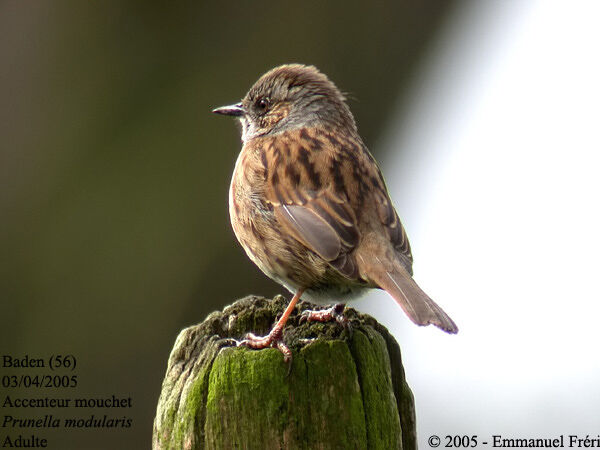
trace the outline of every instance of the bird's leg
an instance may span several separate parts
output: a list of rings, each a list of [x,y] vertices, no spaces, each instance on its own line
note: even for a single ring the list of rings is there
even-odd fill
[[[283,328],[295,306],[305,289],[299,289],[291,300],[283,314],[267,336],[257,336],[252,333],[248,333],[242,341],[238,343],[238,346],[245,346],[254,349],[261,349],[269,347],[274,347],[279,349],[284,356],[284,360],[286,363],[290,363],[292,358],[292,354],[290,350],[283,341],[282,334]]]
[[[302,312],[300,319],[300,323],[305,321],[310,322],[314,321],[321,322],[326,322],[331,321],[335,319],[338,323],[345,327],[348,327],[349,323],[347,318],[342,314],[345,308],[345,304],[341,303],[333,306],[327,309],[318,311],[314,310],[306,310]]]

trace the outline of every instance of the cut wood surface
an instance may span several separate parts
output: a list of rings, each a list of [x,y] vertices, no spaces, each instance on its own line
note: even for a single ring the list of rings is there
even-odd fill
[[[272,300],[259,297],[247,297],[225,308],[223,312],[212,313],[200,324],[184,329],[177,338],[169,359],[155,418],[153,437],[153,449],[294,449],[345,448],[352,449],[416,449],[415,414],[412,394],[405,380],[399,346],[386,329],[372,318],[347,308],[345,314],[351,324],[351,331],[336,322],[298,324],[299,315],[302,310],[320,308],[307,302],[300,302],[284,330],[284,339],[294,354],[290,373],[281,353],[275,349],[254,350],[233,346],[231,338],[240,339],[249,331],[262,335],[267,334],[278,316],[285,310],[287,300],[278,295]]]

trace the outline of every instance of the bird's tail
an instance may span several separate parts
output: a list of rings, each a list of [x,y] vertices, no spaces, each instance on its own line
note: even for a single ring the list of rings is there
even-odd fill
[[[418,325],[423,326],[432,324],[448,333],[454,334],[458,332],[458,328],[454,322],[416,283],[407,271],[402,268],[394,268],[387,270],[383,265],[379,265],[369,270],[369,278],[390,294],[402,308],[411,320]]]

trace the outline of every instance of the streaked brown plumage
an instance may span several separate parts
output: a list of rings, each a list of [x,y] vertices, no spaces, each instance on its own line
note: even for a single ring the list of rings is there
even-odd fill
[[[343,96],[334,84],[314,67],[294,64],[277,67],[261,77],[239,104],[216,109],[216,113],[240,117],[243,147],[236,163],[230,189],[230,218],[236,236],[250,258],[266,274],[296,294],[282,318],[269,335],[263,338],[249,336],[243,343],[255,348],[277,344],[289,358],[289,352],[281,341],[281,329],[300,296],[321,303],[350,299],[368,288],[382,288],[392,295],[413,322],[419,325],[434,325],[449,333],[459,331],[448,315],[419,288],[412,278],[412,256],[408,239],[389,197],[380,169],[359,136],[354,120]]]

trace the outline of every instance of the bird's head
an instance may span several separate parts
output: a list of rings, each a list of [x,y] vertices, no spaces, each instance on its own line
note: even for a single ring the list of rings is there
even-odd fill
[[[314,67],[297,64],[290,64],[276,67],[265,74],[253,85],[240,103],[215,109],[215,113],[239,118],[242,125],[242,140],[246,142],[256,137],[271,134],[276,134],[297,128],[317,126],[346,127],[352,132],[356,132],[355,122],[342,94],[332,81]]]

